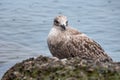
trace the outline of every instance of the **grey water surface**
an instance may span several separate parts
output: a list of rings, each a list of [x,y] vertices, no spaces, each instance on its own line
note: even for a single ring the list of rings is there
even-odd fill
[[[70,25],[75,28],[76,28],[80,31],[85,33],[90,37],[92,38],[102,46],[108,54],[112,57],[114,61],[120,61],[120,0],[44,0],[0,0],[0,77],[5,73],[7,69],[8,69],[16,63],[28,58],[32,57],[36,57],[40,55],[48,56],[52,56],[51,55],[48,49],[46,41],[47,36],[52,26],[52,23],[55,16],[58,15],[62,14],[67,16],[69,20],[69,25]]]

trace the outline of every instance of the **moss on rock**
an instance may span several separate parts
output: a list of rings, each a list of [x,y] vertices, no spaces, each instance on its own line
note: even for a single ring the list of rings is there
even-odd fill
[[[119,63],[107,62],[97,62],[93,60],[81,58],[77,57],[65,59],[61,59],[61,60],[56,58],[52,58],[40,56],[36,58],[32,58],[22,61],[24,62],[18,63],[6,72],[2,78],[2,80],[120,80],[120,65]]]

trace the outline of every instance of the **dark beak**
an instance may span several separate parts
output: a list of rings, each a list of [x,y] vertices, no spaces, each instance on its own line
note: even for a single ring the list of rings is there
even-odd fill
[[[61,27],[65,30],[66,29],[65,25],[61,25]]]

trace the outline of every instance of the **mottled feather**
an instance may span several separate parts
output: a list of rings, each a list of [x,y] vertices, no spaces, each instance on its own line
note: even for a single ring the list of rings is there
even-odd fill
[[[66,58],[79,56],[80,57],[88,58],[97,60],[102,61],[112,61],[112,60],[105,52],[99,44],[90,38],[88,37],[84,34],[75,29],[68,26],[66,26],[65,30],[60,29],[60,27],[54,25],[54,26],[50,32],[48,36],[48,45],[51,52],[53,56],[57,57],[61,59]]]

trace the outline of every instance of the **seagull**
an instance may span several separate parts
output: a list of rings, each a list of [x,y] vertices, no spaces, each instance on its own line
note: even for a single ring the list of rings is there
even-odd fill
[[[87,36],[87,35],[83,33],[78,31],[78,30],[73,28],[68,25],[68,21],[66,16],[62,15],[59,15],[54,18],[53,26],[48,35],[47,41],[48,45],[50,51],[53,56],[58,58],[60,59],[72,57],[77,57],[77,56],[81,58],[85,58],[94,59],[100,61],[106,61],[110,62],[112,61],[111,57],[109,57],[101,46],[96,42],[92,39]]]

